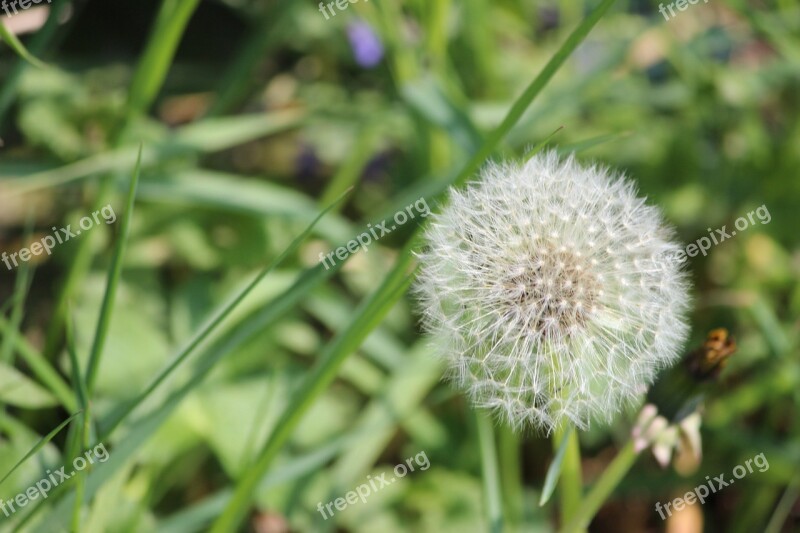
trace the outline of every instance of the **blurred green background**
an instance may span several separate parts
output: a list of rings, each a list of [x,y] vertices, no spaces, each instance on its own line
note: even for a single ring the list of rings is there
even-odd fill
[[[116,224],[101,225],[13,270],[0,265],[0,404],[0,476],[12,468],[34,444],[77,409],[65,325],[74,326],[75,354],[87,366],[139,144],[144,149],[136,205],[91,406],[101,427],[119,406],[140,394],[212,311],[288,247],[321,210],[352,185],[354,189],[167,380],[153,391],[107,442],[112,460],[95,468],[100,480],[87,486],[76,522],[68,500],[49,500],[23,524],[0,515],[0,530],[79,531],[207,531],[291,404],[292,394],[390,270],[419,222],[417,218],[349,258],[337,273],[319,268],[319,258],[422,196],[430,199],[468,160],[526,87],[596,3],[576,0],[364,0],[323,14],[315,1],[181,0],[122,2],[52,0],[0,19],[46,67],[33,67],[3,44],[0,52],[0,250],[10,254],[111,202],[119,216]],[[772,216],[687,262],[695,285],[690,348],[698,346],[712,327],[727,327],[739,345],[703,415],[703,462],[688,470],[663,469],[645,452],[592,523],[590,531],[798,531],[800,478],[800,285],[800,7],[796,1],[700,1],[665,21],[656,2],[619,0],[611,7],[501,142],[494,158],[519,157],[539,142],[625,171],[689,244],[764,204]],[[485,477],[474,414],[460,392],[441,381],[442,369],[420,333],[412,299],[404,296],[353,350],[290,434],[255,491],[243,531],[488,531]],[[506,531],[554,531],[558,504],[537,505],[553,447],[547,436],[495,428]],[[770,465],[664,523],[653,508],[666,501],[762,452]],[[599,424],[581,435],[583,479],[590,484],[626,439],[635,413],[625,413],[611,427]],[[431,464],[324,521],[317,508],[424,450]],[[0,486],[0,498],[11,499],[59,461],[74,435],[65,429]]]

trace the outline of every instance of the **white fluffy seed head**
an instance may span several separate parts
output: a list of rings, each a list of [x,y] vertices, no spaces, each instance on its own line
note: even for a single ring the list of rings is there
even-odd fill
[[[493,409],[515,427],[532,426],[548,432],[567,420],[582,429],[594,418],[609,419],[648,388],[658,370],[675,362],[689,330],[685,318],[689,303],[687,277],[670,258],[681,249],[657,208],[646,205],[629,182],[601,167],[582,167],[572,156],[562,162],[554,151],[532,157],[526,164],[489,164],[478,179],[463,190],[451,190],[449,203],[428,225],[425,250],[419,254],[421,268],[415,287],[421,306],[423,323],[450,368],[451,377],[466,390],[476,406]]]

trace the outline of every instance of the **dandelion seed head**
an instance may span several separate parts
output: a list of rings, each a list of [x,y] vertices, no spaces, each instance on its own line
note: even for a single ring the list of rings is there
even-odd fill
[[[584,429],[593,418],[609,419],[652,382],[658,370],[675,362],[689,330],[684,317],[689,305],[687,277],[674,262],[662,260],[681,249],[657,208],[645,204],[629,181],[598,166],[581,166],[572,156],[562,161],[555,152],[546,152],[524,163],[490,164],[476,181],[461,190],[451,190],[448,204],[426,229],[426,249],[418,255],[421,266],[415,287],[420,303],[423,323],[449,368],[451,377],[465,389],[476,406],[493,409],[515,427],[531,426],[548,432],[565,421]]]

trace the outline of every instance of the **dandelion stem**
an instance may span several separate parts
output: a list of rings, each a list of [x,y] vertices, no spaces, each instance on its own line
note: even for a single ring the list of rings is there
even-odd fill
[[[476,411],[477,429],[481,454],[482,474],[484,489],[484,495],[489,524],[489,530],[493,533],[500,533],[504,530],[503,509],[500,482],[500,478],[494,429],[491,417],[488,413],[481,411]]]
[[[591,489],[570,521],[562,531],[566,533],[574,533],[586,529],[593,517],[634,464],[639,455],[634,446],[634,442],[631,438],[606,469]]]
[[[559,491],[560,503],[561,525],[567,524],[572,516],[574,516],[581,504],[582,492],[582,481],[579,443],[577,433],[572,426],[567,425],[555,431],[553,441],[553,446],[556,452],[565,435],[568,440],[561,472],[561,483]]]

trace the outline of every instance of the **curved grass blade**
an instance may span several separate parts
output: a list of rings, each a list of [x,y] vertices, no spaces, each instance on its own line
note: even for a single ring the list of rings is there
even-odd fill
[[[164,0],[158,14],[145,51],[139,63],[131,85],[127,106],[128,118],[146,112],[162,87],[179,42],[192,15],[197,7],[199,0]]]
[[[559,478],[570,437],[574,429],[570,426],[563,435],[553,460],[548,469],[539,503],[540,507],[545,505],[549,500],[553,493]]]
[[[419,229],[404,249],[393,269],[356,315],[348,328],[335,338],[324,353],[322,365],[304,384],[296,398],[299,402],[286,411],[276,427],[275,431],[252,468],[238,484],[234,498],[212,528],[212,532],[217,533],[235,530],[246,512],[258,482],[307,408],[325,387],[328,382],[325,373],[343,362],[349,353],[340,353],[345,348],[356,349],[377,323],[375,318],[384,316],[402,294],[397,288],[409,284],[413,275],[404,275],[413,259],[411,251],[420,234]],[[466,181],[495,149],[558,69],[610,7],[615,0],[604,0],[573,32],[544,68],[512,106],[504,120],[490,135],[481,148],[470,160],[455,178],[454,183],[459,185]]]
[[[26,461],[52,440],[59,432],[75,418],[80,415],[83,411],[78,411],[60,424],[47,435],[40,440],[2,479],[0,479],[0,485],[18,468]]]
[[[306,112],[295,110],[284,110],[266,115],[252,115],[206,120],[179,128],[175,134],[157,143],[143,147],[142,167],[147,168],[172,158],[219,151],[259,138],[284,131],[300,124]],[[137,146],[125,145],[66,165],[25,175],[2,176],[0,183],[7,184],[2,193],[7,196],[19,195],[72,182],[91,175],[127,171],[138,150]]]
[[[12,307],[11,314],[9,318],[10,326],[14,331],[20,331],[24,312],[25,301],[32,282],[32,269],[29,263],[23,262],[19,267],[18,273],[16,277],[12,295],[8,302]],[[13,366],[14,362],[13,357],[14,353],[13,350],[12,337],[5,336],[0,347],[0,362],[4,362]],[[24,238],[25,242],[31,242],[32,238],[33,220],[32,211],[28,216]]]
[[[31,54],[13,33],[12,34],[1,20],[0,22],[0,39],[6,42],[19,56],[35,66],[41,68],[47,68],[47,65]]]
[[[31,371],[53,394],[67,411],[74,411],[77,407],[76,401],[70,388],[64,381],[58,372],[51,366],[50,362],[28,343],[22,335],[14,328],[9,323],[4,317],[0,316],[0,331],[4,338],[10,338],[13,345],[21,359],[29,366]]]
[[[103,299],[86,372],[86,387],[90,398],[93,391],[99,366],[109,327],[117,288],[121,274],[123,257],[129,235],[141,165],[142,145],[140,144],[138,155],[130,183],[126,207],[121,220],[119,233],[108,275],[105,293]]]
[[[542,70],[515,102],[500,125],[493,130],[478,152],[472,157],[455,180],[455,185],[461,185],[477,170],[492,153],[506,135],[520,119],[535,98],[572,53],[585,38],[593,27],[608,10],[615,0],[603,0],[589,15],[570,35],[564,43],[548,62]]]
[[[345,262],[340,262],[327,271],[322,264],[308,270],[289,288],[267,305],[239,324],[228,334],[218,340],[198,358],[190,378],[177,390],[172,393],[154,410],[137,419],[125,438],[115,445],[114,453],[102,469],[92,473],[86,485],[85,498],[91,498],[104,483],[128,461],[139,449],[167,420],[188,394],[195,390],[219,360],[257,333],[262,331],[289,310],[295,307],[303,297],[323,280],[337,271]],[[99,435],[94,445],[107,442],[114,430],[147,398],[147,394],[142,394],[100,423]],[[311,231],[317,222],[337,204],[332,204],[315,219],[303,233],[296,238],[283,254],[266,267],[264,271],[271,271],[281,263],[284,258],[293,252]],[[63,516],[68,505],[74,505],[71,497],[62,492],[62,485],[52,492],[48,501],[53,502],[64,496],[63,500],[58,502],[54,515]],[[154,390],[189,353],[183,348],[177,358],[151,384],[148,390]],[[47,505],[40,504],[28,511],[17,526],[22,527],[37,516]],[[212,333],[202,328],[187,345],[198,345]],[[215,324],[220,316],[228,313],[229,304],[224,304],[221,308],[213,313],[207,324]],[[341,202],[350,191],[346,191],[336,202]],[[48,531],[46,525],[33,531]],[[243,297],[241,291],[233,300],[237,301]]]
[[[32,37],[28,47],[29,52],[35,55],[45,50],[48,44],[53,40],[57,30],[63,33],[79,18],[79,12],[82,8],[81,4],[75,5],[68,0],[48,0],[50,10],[46,22]],[[0,86],[0,131],[3,127],[7,111],[13,102],[22,74],[31,65],[24,58],[20,58],[4,76],[3,82]],[[73,9],[73,15],[65,24],[63,20],[63,13],[68,7]]]
[[[293,253],[311,232],[320,219],[330,211],[350,193],[352,189],[348,189],[334,202],[324,209],[301,234],[297,236],[289,246],[275,259],[262,269],[260,273],[245,287],[228,302],[212,314],[165,368],[161,371],[145,390],[119,412],[116,418],[104,432],[109,433],[153,392],[203,341],[207,339],[260,282],[279,264],[287,257]]]
[[[233,497],[222,514],[210,530],[213,533],[221,533],[237,530],[237,526],[246,513],[251,501],[260,482],[270,465],[310,407],[335,378],[344,361],[358,347],[369,332],[380,323],[391,308],[386,302],[396,302],[405,291],[413,278],[413,272],[406,275],[391,276],[386,279],[380,290],[376,292],[359,306],[355,318],[348,327],[337,335],[320,356],[317,364],[303,381],[290,400],[288,409],[284,411],[276,424],[270,437],[253,465],[238,482]]]
[[[525,153],[522,159],[522,163],[526,162],[543,149],[552,138],[564,128],[564,126],[560,126],[560,127],[553,131],[550,135],[543,139]]]

